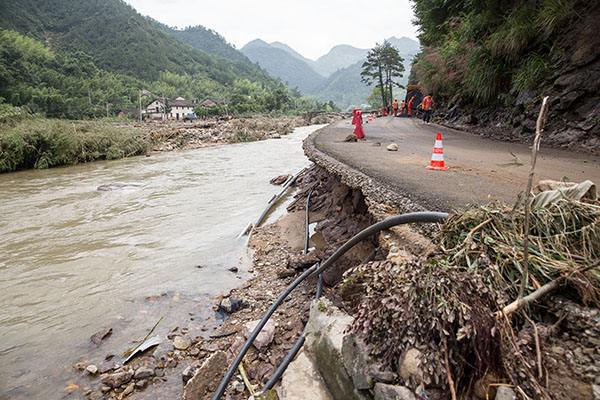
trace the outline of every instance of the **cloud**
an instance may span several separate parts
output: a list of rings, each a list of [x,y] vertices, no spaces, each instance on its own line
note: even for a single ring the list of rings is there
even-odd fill
[[[413,13],[408,0],[380,0],[375,2],[331,0],[299,0],[295,1],[271,0],[202,0],[198,1],[170,0],[125,0],[143,15],[147,15],[167,25],[180,27],[200,25],[213,29],[239,48],[253,39],[260,38],[268,42],[279,41],[289,45],[307,57],[315,59],[324,54],[333,46],[339,44],[349,44],[357,47],[368,48],[390,36],[407,36],[416,39],[416,27],[412,25]]]

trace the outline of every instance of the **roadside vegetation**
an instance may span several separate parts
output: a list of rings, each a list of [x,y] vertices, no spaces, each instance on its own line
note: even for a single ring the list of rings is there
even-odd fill
[[[125,157],[144,154],[149,150],[150,146],[147,136],[140,130],[130,127],[118,127],[112,123],[104,121],[71,121],[55,119],[48,119],[37,116],[33,116],[17,108],[0,105],[0,173],[32,168],[41,169],[59,166],[76,164],[91,161],[117,159]]]
[[[542,82],[550,70],[558,68],[565,63],[564,42],[564,33],[580,21],[588,5],[575,0],[545,0],[530,2],[517,1],[510,4],[495,0],[491,1],[455,3],[438,0],[414,0],[415,17],[421,31],[419,38],[424,48],[421,54],[415,59],[412,78],[440,98],[449,100],[455,96],[480,104],[511,103],[514,96],[523,91],[533,89]]]

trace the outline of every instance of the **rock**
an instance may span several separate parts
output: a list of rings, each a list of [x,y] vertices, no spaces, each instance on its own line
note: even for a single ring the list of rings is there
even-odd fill
[[[230,314],[234,313],[248,306],[248,303],[241,299],[236,298],[232,297],[227,297],[229,298],[222,299],[218,307],[218,311],[221,311],[225,313]]]
[[[278,279],[284,279],[295,276],[297,274],[296,270],[287,268],[280,271],[278,271],[277,276]]]
[[[275,328],[275,323],[270,319],[258,335],[254,341],[253,344],[256,348],[260,350],[267,347],[272,341],[274,336]],[[245,324],[244,333],[245,338],[248,338],[254,329],[258,324],[260,320],[254,320],[256,321],[251,321]]]
[[[190,365],[184,369],[182,373],[182,380],[184,385],[193,377],[195,372],[197,368],[197,366]]]
[[[279,186],[283,184],[292,176],[288,174],[289,175],[280,175],[271,179],[270,182],[270,184]]]
[[[405,382],[412,378],[416,379],[417,382],[421,382],[423,379],[423,373],[420,366],[422,355],[420,351],[413,348],[406,351],[400,359],[399,368],[400,375]]]
[[[192,347],[192,349],[187,353],[191,356],[194,357],[199,355],[200,351],[197,347]]]
[[[92,375],[96,375],[98,372],[98,367],[95,365],[91,364],[86,367],[86,371],[90,374]]]
[[[288,367],[282,377],[281,386],[282,399],[289,400],[333,400],[312,359],[302,350]]]
[[[127,383],[131,380],[134,375],[132,371],[127,370],[127,371],[118,372],[101,376],[101,383],[112,388],[117,388]]]
[[[413,392],[407,388],[403,386],[392,385],[381,383],[376,383],[374,389],[374,400],[417,400]]]
[[[191,340],[189,337],[185,336],[176,336],[174,339],[173,344],[175,348],[176,349],[180,350],[184,350],[188,349],[191,345]]]
[[[227,270],[233,273],[237,273],[239,270],[239,268],[235,266],[233,267],[231,267]]]
[[[396,143],[392,143],[390,144],[385,148],[389,151],[398,151],[399,147]]]
[[[144,389],[148,384],[148,380],[143,379],[135,382],[135,387],[139,389]]]
[[[231,383],[234,390],[239,393],[243,393],[245,389],[245,385],[243,382],[236,380]]]
[[[336,307],[328,300],[324,298],[312,302],[309,315],[309,319],[305,329],[306,341],[305,345],[308,352],[308,356],[313,358],[324,381],[330,393],[334,399],[360,400],[367,398],[355,388],[352,379],[345,368],[342,355],[342,349],[344,334],[352,323],[353,318]]]
[[[213,392],[216,388],[228,365],[226,353],[222,351],[217,351],[205,360],[201,367],[197,369],[194,375],[187,383],[184,389],[182,400],[194,400],[206,398],[206,395]]]
[[[107,360],[102,362],[99,368],[99,372],[102,374],[103,374],[112,370],[116,368],[116,362],[113,360]]]
[[[154,368],[146,367],[140,367],[135,371],[134,378],[137,380],[146,379],[155,375],[154,370]]]
[[[111,387],[106,385],[102,385],[100,389],[102,393],[106,393],[110,391],[111,389]]]
[[[274,134],[270,136],[272,137],[270,138],[275,139],[281,139],[281,135],[279,134]]]
[[[308,254],[294,255],[290,256],[288,264],[291,268],[298,270],[303,270],[308,268],[320,261],[321,261],[322,254],[317,251],[312,251]]]
[[[357,137],[353,134],[349,135],[344,139],[344,142],[357,142]]]
[[[372,389],[376,381],[378,382],[393,383],[398,376],[391,371],[386,370],[375,360],[369,354],[369,350],[365,342],[355,335],[349,334],[343,337],[342,348],[342,357],[345,368],[351,377],[355,387],[360,390]]]
[[[159,377],[163,377],[164,375],[164,369],[162,368],[155,368],[155,376]]]
[[[510,388],[506,386],[499,386],[497,389],[496,393],[495,400],[515,400],[518,398],[517,397],[514,391]]]
[[[90,341],[95,344],[98,345],[105,339],[112,334],[113,331],[112,328],[106,328],[95,333],[90,337]]]

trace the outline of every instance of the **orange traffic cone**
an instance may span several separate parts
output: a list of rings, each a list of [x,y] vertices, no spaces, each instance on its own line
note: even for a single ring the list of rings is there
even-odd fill
[[[444,160],[442,136],[440,132],[438,132],[436,138],[431,159],[430,165],[427,166],[427,169],[436,170],[444,170],[444,171],[449,169],[449,167],[445,166]]]

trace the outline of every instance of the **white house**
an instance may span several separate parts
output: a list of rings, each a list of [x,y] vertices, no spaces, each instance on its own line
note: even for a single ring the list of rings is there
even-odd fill
[[[169,117],[177,120],[182,119],[188,114],[194,112],[194,103],[181,97],[179,97],[174,100],[169,100],[168,104],[170,108],[170,112]]]
[[[160,99],[156,99],[146,106],[146,108],[142,112],[146,118],[155,119],[162,119],[166,117],[166,106],[164,102]]]

